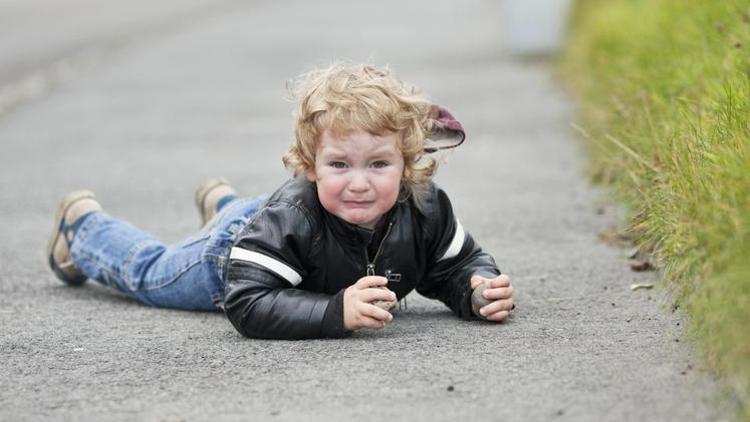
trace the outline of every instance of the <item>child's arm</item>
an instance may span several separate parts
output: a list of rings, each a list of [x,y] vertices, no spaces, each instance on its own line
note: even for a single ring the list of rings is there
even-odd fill
[[[292,204],[282,202],[269,204],[258,213],[243,231],[232,250],[227,268],[225,291],[225,312],[236,329],[245,336],[261,338],[295,339],[325,337],[341,337],[347,334],[343,321],[343,291],[334,296],[302,290],[295,287],[307,276],[305,263],[314,247],[314,230],[306,212]]]
[[[469,233],[465,232],[459,221],[454,215],[450,201],[445,192],[433,185],[433,191],[425,207],[427,217],[424,237],[429,268],[426,277],[417,288],[418,292],[428,297],[440,300],[446,304],[455,314],[464,319],[473,319],[478,316],[472,312],[471,295],[479,280],[497,280],[501,273],[492,256],[484,252]],[[509,296],[502,299],[512,301],[512,289]],[[498,281],[493,282],[499,287]],[[493,305],[492,311],[498,305]],[[502,279],[508,278],[502,275]],[[493,290],[497,287],[493,284]]]

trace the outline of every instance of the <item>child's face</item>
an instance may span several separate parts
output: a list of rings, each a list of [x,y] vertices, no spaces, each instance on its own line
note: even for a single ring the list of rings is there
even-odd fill
[[[372,229],[382,216],[392,208],[398,199],[400,183],[404,169],[404,161],[399,147],[400,135],[395,133],[382,136],[373,135],[361,130],[352,131],[341,134],[326,130],[322,133],[316,153],[314,169],[310,169],[306,173],[308,180],[316,182],[320,202],[327,211],[350,223]]]

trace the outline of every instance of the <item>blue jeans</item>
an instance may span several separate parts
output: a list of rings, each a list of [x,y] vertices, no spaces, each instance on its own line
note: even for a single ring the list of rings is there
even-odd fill
[[[191,310],[216,311],[223,310],[225,262],[238,233],[266,199],[266,195],[254,198],[236,199],[224,205],[213,219],[194,236],[168,246],[129,223],[115,219],[100,211],[89,214],[75,230],[69,249],[76,266],[88,277],[120,291],[142,303],[153,306]]]

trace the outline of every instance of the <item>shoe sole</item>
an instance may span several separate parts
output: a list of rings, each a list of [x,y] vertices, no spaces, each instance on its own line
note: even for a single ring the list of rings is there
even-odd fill
[[[87,190],[82,190],[69,193],[64,197],[55,214],[54,226],[56,230],[55,234],[49,239],[47,247],[48,266],[58,278],[67,284],[74,286],[78,286],[84,283],[88,278],[84,276],[73,278],[61,271],[55,262],[53,254],[55,245],[63,234],[61,228],[64,217],[69,208],[78,201],[85,199],[95,199],[94,192]]]
[[[205,204],[205,200],[210,192],[223,185],[231,186],[228,180],[222,177],[217,177],[206,180],[196,191],[194,200],[200,214],[201,220],[201,226],[203,226],[210,220],[206,217]]]

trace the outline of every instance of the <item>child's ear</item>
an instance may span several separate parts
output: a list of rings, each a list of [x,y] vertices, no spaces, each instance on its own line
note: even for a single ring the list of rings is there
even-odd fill
[[[413,175],[412,169],[407,167],[404,167],[404,169],[402,177],[402,181],[407,181],[411,179]]]
[[[308,181],[313,182],[315,182],[317,179],[316,175],[315,170],[314,168],[309,168],[305,170],[305,175]]]

